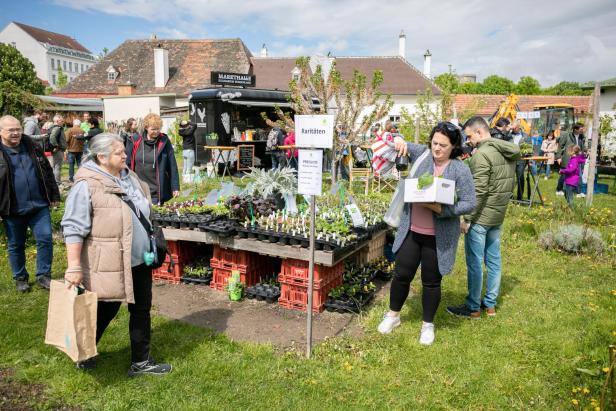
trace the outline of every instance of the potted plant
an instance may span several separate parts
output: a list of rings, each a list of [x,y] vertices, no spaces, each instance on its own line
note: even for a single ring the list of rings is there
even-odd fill
[[[228,293],[230,301],[240,301],[243,295],[244,285],[245,284],[241,283],[239,271],[233,270],[231,276],[225,289]]]

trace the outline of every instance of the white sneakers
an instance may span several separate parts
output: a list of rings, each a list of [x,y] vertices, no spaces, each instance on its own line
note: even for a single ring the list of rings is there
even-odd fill
[[[389,316],[387,312],[383,318],[377,329],[379,333],[384,334],[388,334],[392,332],[394,328],[401,324],[400,317],[398,316]],[[435,329],[433,323],[429,323],[423,322],[419,339],[419,343],[422,345],[430,345],[434,342],[435,338]]]
[[[578,193],[580,194],[576,194],[576,198],[585,198],[586,196],[586,194],[584,193]]]
[[[420,344],[425,345],[431,345],[434,341],[435,338],[434,325],[433,323],[429,323],[423,322],[420,335],[419,342]]]
[[[390,316],[386,313],[383,318],[377,329],[381,334],[387,334],[391,333],[394,328],[400,325],[400,317],[398,316]]]
[[[556,194],[558,196],[564,196],[564,192],[562,191],[557,191]]]
[[[545,175],[544,180],[548,180],[548,177],[546,176]]]

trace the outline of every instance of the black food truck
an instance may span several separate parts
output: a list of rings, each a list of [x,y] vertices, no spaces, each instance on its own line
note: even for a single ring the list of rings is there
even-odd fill
[[[197,145],[196,156],[196,162],[201,165],[210,160],[211,150],[206,150],[203,146],[223,146],[254,145],[254,156],[258,157],[263,167],[271,167],[271,157],[265,153],[267,137],[270,130],[261,116],[262,111],[267,113],[269,119],[274,120],[278,119],[273,108],[277,106],[286,111],[290,110],[289,93],[275,90],[251,89],[239,87],[217,87],[194,90],[189,96],[189,110],[190,120],[196,124],[195,140]]]

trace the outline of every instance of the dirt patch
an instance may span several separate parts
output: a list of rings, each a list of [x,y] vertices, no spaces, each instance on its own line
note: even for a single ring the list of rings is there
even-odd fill
[[[206,286],[155,284],[153,288],[153,304],[160,315],[210,329],[224,334],[232,340],[271,344],[278,349],[304,349],[306,338],[306,313],[285,309],[276,304],[270,304],[254,300],[245,299],[240,302],[230,302],[225,292],[213,290]],[[317,343],[329,337],[348,335],[355,337],[363,337],[363,329],[358,325],[357,315],[333,313],[325,312],[313,315],[313,342]],[[388,291],[389,283],[379,291],[379,296]]]
[[[49,404],[49,400],[45,394],[45,386],[37,384],[26,384],[19,382],[14,379],[14,372],[10,369],[0,369],[0,410],[25,411],[40,409],[40,405],[44,404],[46,409],[68,411],[74,411],[81,410],[81,408],[65,406],[61,405]]]

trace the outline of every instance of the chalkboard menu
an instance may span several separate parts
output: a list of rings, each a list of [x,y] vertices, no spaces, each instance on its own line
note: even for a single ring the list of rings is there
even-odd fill
[[[248,170],[254,166],[254,157],[255,145],[237,145],[238,152],[237,159],[237,170],[239,171],[244,170]]]

